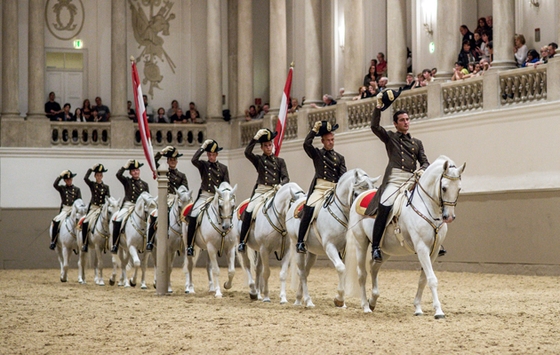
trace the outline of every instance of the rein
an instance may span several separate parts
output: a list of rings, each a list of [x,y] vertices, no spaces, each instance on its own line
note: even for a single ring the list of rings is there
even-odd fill
[[[217,233],[221,235],[222,239],[220,249],[217,253],[218,257],[222,257],[223,247],[224,249],[225,236],[231,231],[232,227],[231,223],[230,226],[226,231],[221,230],[219,226],[215,224],[214,220],[211,217],[209,213],[209,209],[208,207],[205,211],[208,217],[209,221],[211,225]],[[213,212],[220,220],[227,219],[232,219],[233,215],[233,208],[232,210],[232,214],[229,216],[224,216],[219,213],[219,207],[217,212],[215,207],[213,202],[210,206]]]

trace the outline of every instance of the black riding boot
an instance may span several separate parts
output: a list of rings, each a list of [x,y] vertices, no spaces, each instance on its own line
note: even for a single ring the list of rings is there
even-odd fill
[[[120,240],[120,234],[121,226],[122,222],[118,221],[114,221],[116,222],[113,222],[113,238],[112,236],[113,245],[111,251],[112,255],[117,253]]]
[[[189,215],[188,220],[189,220],[187,234],[187,247],[186,252],[187,256],[194,256],[194,238],[196,230],[197,217],[190,217]]]
[[[150,224],[148,230],[148,235],[146,247],[146,250],[151,251],[153,250],[153,245],[155,236],[156,228],[157,217],[150,215]]]
[[[379,204],[376,218],[374,224],[372,239],[372,258],[378,261],[382,261],[381,250],[380,252],[379,245],[384,232],[388,216],[393,206],[387,206]]]
[[[53,224],[51,230],[51,243],[49,247],[49,249],[53,250],[56,248],[56,244],[58,233],[58,227],[60,223],[61,222],[55,221],[53,221]]]
[[[238,248],[238,252],[243,253],[245,252],[246,246],[246,240],[251,224],[252,216],[252,212],[245,211],[244,214],[240,235],[240,242]]]
[[[88,234],[89,224],[88,222],[84,222],[82,225],[82,252],[88,252],[88,240],[87,236]]]
[[[304,240],[308,232],[309,227],[315,208],[310,206],[304,205],[303,210],[303,214],[299,228],[298,237],[298,241],[296,245],[297,252],[305,254],[307,251],[306,246]]]
[[[441,244],[440,249],[438,253],[438,257],[439,255],[440,257],[446,255],[447,252],[443,245],[442,246]]]

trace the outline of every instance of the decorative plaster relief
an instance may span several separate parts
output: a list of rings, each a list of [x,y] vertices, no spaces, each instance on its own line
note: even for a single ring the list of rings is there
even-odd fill
[[[85,13],[83,4],[81,0],[47,0],[45,7],[45,20],[48,29],[51,34],[58,39],[63,40],[69,40],[75,38],[81,31],[83,27],[85,19]]]

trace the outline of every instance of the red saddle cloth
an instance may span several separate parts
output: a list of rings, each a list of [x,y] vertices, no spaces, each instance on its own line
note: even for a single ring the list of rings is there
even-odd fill
[[[194,204],[195,203],[191,203],[189,204],[183,208],[182,214],[182,218],[185,219],[189,214]]]
[[[363,193],[358,196],[358,202],[356,206],[356,212],[361,215],[365,215],[365,212],[372,199],[374,198],[377,192],[377,189],[373,189],[367,191]]]
[[[296,208],[294,212],[294,218],[299,219],[301,218],[303,207],[304,206],[306,201],[305,200],[301,202],[300,203]]]
[[[85,216],[81,218],[78,223],[78,227],[81,228],[84,221],[86,217]]]
[[[241,203],[237,209],[237,216],[238,220],[241,220],[241,217],[244,212],[248,206],[250,199],[246,199]]]

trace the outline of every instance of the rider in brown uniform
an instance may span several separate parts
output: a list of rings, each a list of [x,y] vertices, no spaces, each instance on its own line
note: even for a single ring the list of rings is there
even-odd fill
[[[188,218],[187,243],[187,256],[193,256],[194,252],[193,243],[196,230],[196,221],[202,207],[208,198],[214,196],[215,192],[215,187],[218,187],[224,181],[229,183],[229,174],[227,166],[217,161],[218,153],[221,149],[216,141],[207,139],[195,153],[191,161],[199,170],[201,178],[201,185],[197,199],[190,212]],[[206,151],[208,159],[208,161],[200,160],[201,155]]]
[[[55,180],[53,186],[59,193],[61,197],[61,205],[59,213],[52,221],[51,236],[51,243],[49,247],[52,251],[56,248],[56,244],[60,222],[64,220],[71,211],[73,203],[77,200],[81,198],[81,192],[79,188],[73,185],[73,177],[77,175],[68,170],[64,170]],[[64,179],[65,185],[59,185],[60,179]]]
[[[273,141],[277,134],[272,132],[268,129],[260,129],[245,149],[245,156],[255,167],[258,173],[257,183],[253,190],[249,204],[244,213],[240,235],[240,243],[237,250],[242,253],[246,250],[246,237],[250,228],[253,212],[256,206],[262,203],[268,197],[274,194],[277,185],[283,185],[289,182],[289,177],[285,161],[281,158],[274,156],[273,151]],[[263,155],[254,155],[253,150],[257,142],[260,142]]]
[[[102,206],[105,202],[105,197],[110,197],[110,191],[109,186],[103,183],[103,173],[107,171],[102,164],[96,164],[86,172],[84,179],[85,183],[89,186],[92,198],[90,202],[88,212],[82,225],[82,252],[88,252],[88,230],[91,222],[95,223],[101,211]],[[90,180],[89,178],[92,172],[94,172],[95,182]]]
[[[333,126],[327,121],[317,121],[305,139],[303,146],[306,153],[313,161],[315,169],[315,175],[311,185],[306,203],[303,208],[303,213],[299,229],[298,240],[296,247],[298,253],[306,253],[307,251],[304,240],[314,213],[315,206],[322,198],[326,191],[335,187],[339,179],[347,170],[344,157],[340,154],[334,151],[334,132],[338,127],[338,123]],[[321,141],[323,145],[322,149],[315,148],[313,145],[313,139],[317,136],[321,136]]]

